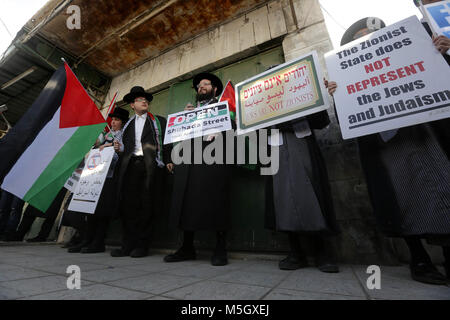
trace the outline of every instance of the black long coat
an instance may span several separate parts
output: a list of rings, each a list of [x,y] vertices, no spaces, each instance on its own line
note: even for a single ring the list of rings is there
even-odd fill
[[[435,238],[444,243],[450,243],[450,125],[450,118],[398,129],[394,137],[387,141],[383,141],[378,133],[358,138],[358,146],[363,170],[367,181],[369,194],[376,218],[382,230],[386,235],[395,237],[412,236],[422,236],[426,238]],[[447,54],[443,56],[450,66],[450,58]],[[431,34],[428,26],[424,24],[425,29]]]
[[[339,231],[336,221],[325,163],[313,132],[312,135],[302,138],[296,138],[292,125],[295,121],[276,125],[283,137],[283,143],[279,149],[279,169],[276,174],[267,178],[266,191],[266,205],[265,226],[270,229],[282,231],[290,231],[310,233],[317,232],[328,234],[333,234]],[[327,110],[305,117],[311,129],[323,129],[329,122]]]
[[[156,161],[156,157],[158,149],[158,145],[155,130],[151,119],[147,116],[146,122],[143,129],[141,140],[144,157],[144,161],[147,173],[145,182],[148,189],[151,189],[151,187],[159,173]],[[124,150],[120,155],[119,162],[117,165],[116,173],[118,174],[118,186],[119,198],[123,191],[122,188],[123,179],[127,169],[130,160],[133,154],[135,146],[135,119],[132,119],[123,132],[122,141],[124,146]],[[162,154],[163,158],[162,160],[165,164],[170,163],[170,154],[171,150],[170,146],[161,146],[163,149]],[[160,121],[162,141],[164,141],[165,130],[166,126],[166,119],[160,116],[156,116]]]
[[[170,222],[185,231],[209,230],[218,231],[223,231],[227,230],[231,227],[229,190],[231,171],[231,165],[225,165],[226,153],[224,149],[223,164],[193,164],[194,154],[194,139],[202,139],[202,137],[183,141],[184,144],[191,144],[191,164],[182,164],[175,166],[174,173],[174,181],[170,213],[171,217]],[[212,141],[202,141],[202,154],[207,146],[214,142]],[[226,132],[221,132],[224,143],[225,141]]]

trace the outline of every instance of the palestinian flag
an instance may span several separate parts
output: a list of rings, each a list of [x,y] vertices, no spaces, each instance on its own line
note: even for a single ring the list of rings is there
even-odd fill
[[[0,176],[1,188],[12,193],[42,211],[46,211],[66,181],[95,142],[99,134],[105,128],[105,119],[71,70],[65,62],[53,75],[37,99],[19,121],[0,142]]]
[[[235,95],[235,91],[231,81],[228,81],[228,82],[219,100],[219,102],[228,101],[228,104],[230,113],[230,117],[233,121],[234,120],[236,116],[236,108]]]
[[[108,129],[112,127],[111,126],[112,118],[108,115],[114,112],[116,105],[116,100],[118,92],[117,90],[111,102],[106,114],[106,119],[107,125],[104,130],[105,133],[107,133],[111,130]]]

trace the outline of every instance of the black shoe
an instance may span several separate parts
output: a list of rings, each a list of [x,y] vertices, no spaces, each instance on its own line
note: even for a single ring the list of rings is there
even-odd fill
[[[223,266],[228,264],[227,253],[225,250],[215,250],[211,258],[211,265],[216,266]]]
[[[316,267],[322,272],[327,273],[337,273],[339,272],[339,268],[337,264],[333,258],[332,259],[333,254],[323,253],[319,253],[315,258]]]
[[[83,253],[100,253],[105,252],[105,247],[104,245],[102,246],[93,246],[83,247],[80,252]]]
[[[305,257],[301,257],[296,255],[290,254],[284,259],[279,262],[279,269],[282,270],[296,270],[302,268],[308,267],[308,263]]]
[[[81,252],[82,249],[88,246],[88,244],[84,243],[79,244],[74,246],[69,247],[67,251],[69,252],[67,253],[77,253]]]
[[[317,266],[317,268],[321,271],[325,273],[339,273],[339,268],[337,264],[329,262],[330,263],[325,263]]]
[[[126,250],[122,248],[118,249],[115,249],[111,251],[110,255],[113,257],[122,257],[129,256],[131,252],[130,250]]]
[[[416,264],[410,264],[410,268],[411,274],[412,279],[416,281],[429,284],[443,285],[447,284],[446,277],[439,272],[433,264],[429,263],[418,263]]]
[[[134,258],[138,258],[147,256],[148,254],[148,249],[144,248],[137,248],[133,250],[132,250],[130,254],[130,257]]]
[[[187,260],[195,260],[196,258],[195,248],[186,249],[182,247],[174,253],[168,255],[164,257],[164,261],[167,262],[179,262]]]
[[[79,242],[70,240],[70,241],[66,243],[62,246],[60,247],[63,248],[69,248],[75,246],[81,242]]]
[[[47,239],[39,236],[35,236],[37,237],[31,238],[26,240],[26,242],[34,243],[35,242],[45,242],[46,240]]]
[[[83,242],[83,238],[80,236],[78,232],[76,232],[67,243],[62,246],[62,248],[68,248],[79,244]]]

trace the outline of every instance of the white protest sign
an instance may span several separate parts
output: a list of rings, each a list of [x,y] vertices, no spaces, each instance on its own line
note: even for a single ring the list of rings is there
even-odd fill
[[[185,140],[229,130],[232,128],[228,105],[227,101],[212,104],[189,111],[184,111],[168,115],[164,144],[167,144]]]
[[[81,175],[84,165],[82,167],[81,165],[83,162],[80,165],[80,166],[76,168],[72,174],[67,180],[64,186],[66,189],[73,193],[75,190],[76,186],[78,183],[80,179]]]
[[[337,82],[338,87],[334,95],[335,102],[343,138],[347,139],[370,134],[450,117],[450,69],[445,60],[433,45],[430,37],[416,17],[413,16],[356,40],[336,50],[325,54],[330,80]]]
[[[79,181],[76,187],[71,201],[68,208],[69,210],[94,214],[109,168],[114,154],[114,147],[106,147],[101,151],[98,149],[91,150],[87,159]]]
[[[329,107],[328,95],[323,85],[321,69],[316,51],[307,54],[273,68],[237,84],[235,92],[236,98],[237,134],[242,134],[273,125],[291,120],[324,110]]]

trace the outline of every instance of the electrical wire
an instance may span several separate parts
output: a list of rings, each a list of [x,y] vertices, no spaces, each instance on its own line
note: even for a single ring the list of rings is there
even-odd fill
[[[321,8],[340,28],[342,28],[344,31],[348,29],[347,28],[341,25],[333,16],[333,15],[330,14],[328,10],[326,10],[326,9],[319,1],[319,4]]]

